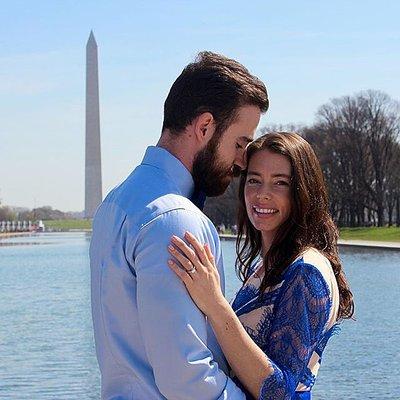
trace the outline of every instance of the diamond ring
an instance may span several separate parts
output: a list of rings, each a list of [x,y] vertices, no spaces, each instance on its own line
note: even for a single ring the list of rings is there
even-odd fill
[[[194,266],[189,270],[187,270],[187,273],[192,274],[196,272],[196,268]]]

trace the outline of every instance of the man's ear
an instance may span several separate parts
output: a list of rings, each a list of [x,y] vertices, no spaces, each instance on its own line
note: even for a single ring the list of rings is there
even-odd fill
[[[195,119],[194,124],[194,133],[198,142],[206,144],[212,137],[215,131],[215,121],[213,116],[210,112],[206,112],[201,114]]]

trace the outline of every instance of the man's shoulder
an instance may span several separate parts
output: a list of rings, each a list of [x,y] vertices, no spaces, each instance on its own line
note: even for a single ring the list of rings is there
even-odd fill
[[[201,243],[208,243],[218,263],[221,261],[220,254],[220,243],[217,231],[212,223],[198,208],[193,205],[187,207],[164,209],[163,212],[155,214],[139,227],[136,234],[131,236],[133,240],[129,243],[129,254],[133,254],[136,261],[141,260],[135,257],[145,254],[148,258],[150,253],[154,257],[163,257],[168,256],[167,251],[167,247],[173,235],[183,238],[186,232],[191,232],[197,239]]]
[[[140,228],[142,229],[147,228],[160,230],[164,229],[168,230],[173,229],[180,229],[193,230],[198,232],[203,231],[216,231],[214,226],[207,216],[200,210],[188,199],[183,197],[179,199],[175,198],[175,195],[168,195],[163,198],[157,199],[154,203],[154,210],[143,219]],[[159,201],[163,203],[162,205],[157,204]]]
[[[158,223],[167,223],[178,218],[177,215],[183,220],[190,217],[195,220],[202,221],[208,224],[212,224],[206,215],[189,199],[179,193],[174,183],[167,178],[162,172],[152,168],[151,174],[146,170],[144,174],[142,169],[147,167],[142,165],[138,167],[130,174],[126,180],[112,190],[103,201],[102,208],[116,208],[125,215],[126,220],[130,225],[135,226],[140,229],[153,221],[159,219]]]

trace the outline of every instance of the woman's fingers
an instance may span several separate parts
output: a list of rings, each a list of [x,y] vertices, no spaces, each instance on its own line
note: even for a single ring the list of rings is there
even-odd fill
[[[210,262],[214,265],[215,265],[214,262],[214,257],[208,244],[206,243],[204,246],[205,252],[207,257],[209,261]]]
[[[192,279],[191,275],[186,272],[181,268],[172,260],[168,260],[168,264],[169,266],[176,274],[182,280],[186,287],[188,287],[192,281]]]
[[[194,249],[201,263],[206,264],[207,260],[207,257],[204,248],[196,238],[194,235],[189,232],[185,232],[185,237],[192,246]]]
[[[207,242],[204,246],[205,253],[208,260],[207,266],[208,264],[209,268],[216,270],[219,276],[219,274],[215,261],[215,259],[211,251],[210,247],[208,243]]]
[[[196,239],[194,235],[189,232],[185,232],[185,238],[193,248],[189,247],[182,239],[174,235],[171,239],[173,245],[169,245],[168,248],[169,252],[173,255],[186,271],[193,271],[193,268],[196,268],[197,272],[205,271],[215,267],[214,258],[208,245],[203,245]]]
[[[189,247],[183,240],[176,237],[171,238],[172,243],[168,245],[168,250],[174,259],[168,260],[168,265],[183,282],[189,294],[201,311],[208,315],[215,309],[215,305],[223,295],[221,290],[219,274],[214,262],[214,258],[208,245],[202,245],[190,235],[185,235],[186,240],[191,244],[196,251]],[[200,262],[197,252],[203,253],[205,262]]]
[[[172,243],[184,254],[182,255],[186,256],[194,265],[197,260],[198,262],[198,258],[194,250],[191,249],[183,240],[178,237],[174,235],[171,239]]]
[[[173,257],[179,262],[184,269],[184,270],[188,271],[192,270],[195,265],[187,256],[180,253],[173,245],[168,245],[168,250]]]

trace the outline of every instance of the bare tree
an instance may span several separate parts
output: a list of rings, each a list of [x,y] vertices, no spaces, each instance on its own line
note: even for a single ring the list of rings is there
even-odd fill
[[[394,196],[393,190],[389,189],[392,181],[391,176],[399,173],[393,165],[399,132],[399,105],[387,95],[378,91],[359,92],[356,96],[347,96],[332,100],[320,108],[317,114],[317,122],[313,127],[304,129],[304,134],[315,147],[319,154],[332,199],[331,210],[339,225],[359,226],[372,223],[380,226],[384,224],[387,201],[392,205],[393,200],[389,200],[387,196]]]
[[[318,111],[316,124],[312,127],[304,130],[304,135],[315,147],[319,155],[331,197],[331,212],[340,225],[346,225],[355,226],[364,224],[365,209],[368,205],[368,195],[365,190],[365,183],[368,179],[368,154],[359,150],[365,147],[365,135],[366,117],[361,105],[362,99],[346,96],[338,99],[334,99],[329,103],[321,107]]]
[[[395,172],[391,170],[392,162],[395,156],[397,142],[399,135],[400,123],[399,114],[400,110],[399,103],[393,100],[386,93],[375,91],[369,91],[362,94],[365,101],[365,111],[367,115],[367,124],[366,129],[368,149],[371,157],[372,173],[372,179],[370,183],[372,191],[371,192],[376,208],[378,222],[378,226],[383,226],[384,222],[385,200],[385,195],[389,192],[391,175]]]
[[[386,202],[388,218],[388,225],[391,226],[395,223],[394,216],[396,213],[396,225],[400,227],[400,144],[395,142],[394,154],[390,162],[389,166],[388,183],[387,181],[388,186],[386,196]]]

